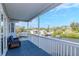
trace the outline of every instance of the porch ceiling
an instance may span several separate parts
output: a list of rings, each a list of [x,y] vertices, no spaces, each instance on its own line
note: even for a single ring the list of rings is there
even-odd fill
[[[3,4],[4,10],[5,10],[8,17],[9,17],[13,20],[22,21],[30,21],[31,20],[37,16],[51,9],[52,8],[53,8],[61,4],[62,3],[5,3]]]

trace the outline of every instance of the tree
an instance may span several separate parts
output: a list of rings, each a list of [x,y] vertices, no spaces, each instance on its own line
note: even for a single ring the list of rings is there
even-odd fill
[[[22,33],[23,32],[25,31],[25,27],[21,27],[20,29]]]
[[[79,32],[79,23],[72,22],[70,25],[71,29],[74,31],[75,31]]]
[[[50,31],[49,24],[47,29],[46,27],[46,31],[49,32]]]

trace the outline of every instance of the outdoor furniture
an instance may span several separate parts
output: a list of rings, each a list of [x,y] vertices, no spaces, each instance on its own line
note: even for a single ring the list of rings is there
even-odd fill
[[[13,38],[13,36],[9,36],[7,43],[8,47],[8,49],[12,48],[16,48],[21,46],[21,41],[20,43],[19,38]]]

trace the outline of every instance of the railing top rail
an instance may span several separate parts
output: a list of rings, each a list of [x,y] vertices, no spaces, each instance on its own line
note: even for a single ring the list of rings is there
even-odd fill
[[[37,36],[43,38],[52,40],[60,42],[66,43],[79,46],[79,43],[66,40],[61,39],[63,40],[59,39],[61,38],[52,38],[43,36],[37,35],[32,34],[32,35]]]

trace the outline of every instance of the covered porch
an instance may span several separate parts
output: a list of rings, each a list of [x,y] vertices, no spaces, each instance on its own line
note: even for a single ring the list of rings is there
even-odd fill
[[[4,16],[0,16],[3,18],[0,18],[4,20],[3,21],[2,21],[4,25],[3,26],[3,31],[2,33],[4,34],[0,34],[0,39],[1,39],[0,42],[1,42],[0,45],[0,55],[13,56],[78,56],[79,54],[79,50],[78,52],[79,47],[79,43],[77,43],[65,40],[59,40],[62,38],[54,38],[43,36],[39,34],[40,26],[40,18],[39,16],[52,9],[60,5],[62,3],[40,3],[36,4],[38,3],[34,4],[36,3],[30,4],[32,3],[26,4],[28,3],[24,4],[19,4],[15,3],[11,4],[5,3],[7,4],[1,4],[2,6],[0,7],[4,8],[1,10],[5,10],[1,12],[4,12],[0,14],[3,15],[3,13],[5,14],[7,18],[5,22],[5,19],[2,17]],[[13,37],[17,37],[16,34],[15,27],[15,23],[20,22],[18,21],[26,22],[27,25],[26,26],[28,30],[27,31],[27,35],[24,39],[24,37],[18,39],[21,40],[21,47],[13,49],[10,49],[10,51],[7,47],[7,38],[11,35],[13,35]],[[37,25],[38,31],[37,31],[38,33],[37,34],[33,34],[29,33],[31,26],[30,27],[31,21],[35,18],[37,18]],[[2,40],[1,38],[2,37]]]

